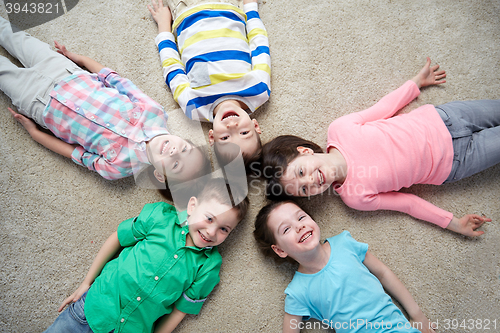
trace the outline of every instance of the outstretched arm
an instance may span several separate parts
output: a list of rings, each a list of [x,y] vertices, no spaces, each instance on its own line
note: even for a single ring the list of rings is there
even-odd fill
[[[429,321],[423,313],[407,289],[392,271],[372,254],[367,252],[363,263],[370,271],[373,274],[378,278],[385,290],[389,291],[389,294],[396,298],[399,303],[404,307],[411,319],[419,330],[424,333],[433,333],[435,332],[431,326]]]
[[[302,321],[302,317],[285,313],[283,325],[283,333],[299,333],[300,331],[300,324]]]
[[[419,89],[426,86],[435,85],[441,84],[447,81],[443,80],[446,76],[445,70],[438,71],[439,65],[430,66],[431,60],[428,56],[426,63],[417,75],[412,79],[417,85]]]
[[[186,313],[182,312],[176,308],[174,308],[174,310],[170,314],[163,316],[156,326],[155,333],[169,333],[173,331],[183,319],[185,317]]]
[[[95,278],[99,275],[102,269],[105,265],[121,247],[118,238],[117,232],[114,232],[106,241],[101,248],[96,256],[83,282],[73,294],[65,299],[58,309],[59,312],[61,312],[65,306],[73,302],[76,302],[80,298],[83,293],[89,289],[90,285],[94,282]]]
[[[84,56],[68,51],[64,45],[54,41],[55,46],[57,50],[57,52],[63,55],[81,67],[87,68],[90,72],[95,73],[99,73],[100,70],[104,68],[104,66],[92,59],[88,57]]]
[[[73,152],[76,147],[65,142],[60,139],[53,136],[38,129],[35,123],[30,119],[16,112],[9,107],[8,109],[16,120],[25,128],[33,139],[37,142],[49,149],[67,158],[71,158]]]

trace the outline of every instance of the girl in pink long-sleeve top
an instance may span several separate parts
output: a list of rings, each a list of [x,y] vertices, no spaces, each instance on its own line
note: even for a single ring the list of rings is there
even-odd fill
[[[310,196],[322,193],[332,187],[349,207],[360,210],[370,211],[382,209],[400,211],[464,235],[477,236],[485,232],[476,230],[485,222],[491,220],[483,216],[471,214],[458,218],[413,194],[398,192],[401,188],[417,184],[441,184],[458,180],[479,172],[500,162],[500,100],[488,100],[447,103],[439,106],[425,105],[407,114],[393,115],[418,96],[422,87],[444,83],[445,73],[436,65],[431,67],[431,61],[427,57],[427,63],[416,76],[366,110],[344,116],[332,122],[329,127],[326,153],[316,144],[298,137],[289,135],[277,137],[263,147],[261,175],[268,181],[267,193],[269,197],[292,196]]]

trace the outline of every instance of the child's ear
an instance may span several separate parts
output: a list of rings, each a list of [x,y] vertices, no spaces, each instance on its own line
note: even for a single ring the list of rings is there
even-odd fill
[[[297,149],[297,150],[301,155],[314,154],[314,152],[311,148],[307,148],[302,146],[298,146]]]
[[[255,127],[255,131],[259,134],[262,134],[262,132],[256,119],[251,120],[253,121]]]
[[[165,176],[156,169],[155,168],[154,173],[153,171],[155,177],[159,182],[164,183],[165,181]]]
[[[211,128],[208,133],[208,137],[210,145],[213,146],[215,141],[213,133],[213,131]]]
[[[187,206],[187,212],[189,216],[192,215],[198,203],[198,202],[197,198],[193,196],[193,197],[190,198],[188,203]]]
[[[288,254],[277,246],[275,245],[271,245],[271,247],[276,254],[280,257],[282,258],[286,258],[288,255]]]

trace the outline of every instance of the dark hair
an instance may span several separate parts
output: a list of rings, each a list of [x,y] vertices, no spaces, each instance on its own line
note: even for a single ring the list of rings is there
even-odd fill
[[[233,184],[230,185],[226,179],[222,178],[213,178],[208,181],[200,192],[196,196],[199,202],[203,202],[207,200],[214,199],[221,204],[223,204],[235,208],[238,212],[238,219],[241,220],[246,214],[249,208],[248,189],[242,188]]]
[[[266,257],[270,257],[274,259],[278,262],[286,261],[296,263],[294,259],[289,257],[283,258],[279,257],[274,251],[271,246],[276,244],[276,240],[274,236],[273,231],[269,228],[268,224],[268,220],[271,213],[277,208],[282,205],[287,203],[291,203],[298,206],[297,203],[292,200],[285,200],[281,201],[274,201],[268,204],[261,209],[258,214],[255,221],[253,234],[256,241],[260,250]]]
[[[286,169],[289,163],[299,155],[298,147],[303,147],[312,149],[316,153],[324,153],[320,146],[313,142],[293,135],[283,135],[275,138],[262,147],[261,168],[261,177],[267,182],[266,189],[266,196],[270,199],[282,199],[290,197],[288,195],[279,181]]]

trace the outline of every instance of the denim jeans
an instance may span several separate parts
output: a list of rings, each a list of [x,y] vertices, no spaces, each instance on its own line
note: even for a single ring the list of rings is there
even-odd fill
[[[85,292],[80,298],[79,300],[71,304],[58,316],[54,322],[44,333],[92,333],[92,331],[87,323],[84,311],[84,305],[87,292]]]
[[[454,182],[472,175],[500,163],[500,100],[478,100],[476,101],[452,102],[437,106],[436,108],[447,127],[452,137],[454,153],[452,169],[450,175],[444,183]]]

